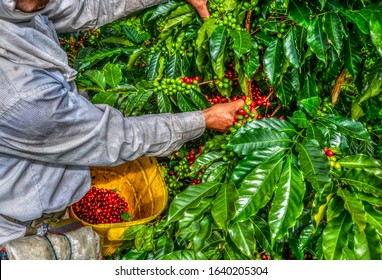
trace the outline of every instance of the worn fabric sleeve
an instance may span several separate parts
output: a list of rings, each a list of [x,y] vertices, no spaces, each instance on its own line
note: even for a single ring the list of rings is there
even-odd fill
[[[1,231],[0,238],[0,245],[10,240],[16,239],[24,236],[26,229],[26,227],[18,224],[13,223],[7,220],[0,216],[0,233]]]
[[[4,113],[0,119],[0,152],[12,155],[41,161],[71,165],[81,165],[100,166],[115,165],[130,161],[142,156],[165,156],[178,149],[186,142],[199,136],[205,131],[205,121],[203,112],[199,111],[185,113],[149,115],[138,117],[125,118],[118,110],[106,105],[95,106],[78,94],[69,91],[59,83],[53,83],[44,85],[30,91],[30,95],[18,102]]]
[[[52,0],[44,11],[43,14],[48,16],[53,22],[57,31],[60,32],[68,32],[81,29],[93,29],[143,9],[166,2],[166,0],[84,0]]]

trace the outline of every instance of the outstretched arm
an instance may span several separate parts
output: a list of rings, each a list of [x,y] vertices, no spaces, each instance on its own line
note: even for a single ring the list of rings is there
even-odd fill
[[[57,31],[60,32],[69,32],[82,29],[93,29],[143,9],[163,3],[167,2],[167,0],[110,0],[106,1],[98,0],[51,0],[42,13],[48,16],[53,22]],[[192,5],[202,18],[208,17],[209,13],[206,5],[208,0],[188,0],[186,1]],[[30,0],[33,1],[42,1],[40,0]]]

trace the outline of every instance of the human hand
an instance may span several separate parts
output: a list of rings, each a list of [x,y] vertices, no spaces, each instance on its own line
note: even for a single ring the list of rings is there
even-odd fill
[[[207,5],[208,0],[186,0],[187,2],[193,6],[198,13],[199,15],[202,19],[207,18],[211,15],[210,14],[208,10]]]
[[[244,100],[240,99],[229,103],[222,103],[214,105],[207,109],[203,110],[204,115],[206,123],[206,128],[223,132],[229,129],[232,125],[234,120],[234,116],[237,111],[245,105]]]

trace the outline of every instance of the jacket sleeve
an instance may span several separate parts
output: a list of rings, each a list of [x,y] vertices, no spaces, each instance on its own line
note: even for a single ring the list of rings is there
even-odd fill
[[[24,236],[26,231],[26,227],[9,221],[0,216],[0,233],[1,231],[0,238],[0,245],[4,244],[9,241],[12,240],[23,237]]]
[[[69,32],[82,29],[93,29],[143,9],[166,2],[166,0],[52,0],[43,12],[54,23],[55,27],[58,32]]]
[[[142,156],[165,156],[178,149],[186,142],[202,135],[205,129],[205,121],[203,112],[199,111],[174,114],[159,114],[125,118],[118,110],[106,105],[95,106],[79,94],[69,91],[59,83],[53,83],[40,86],[29,92],[29,96],[19,101],[2,115],[0,119],[0,152],[20,157],[55,163],[71,165],[106,166],[115,165],[130,161]]]

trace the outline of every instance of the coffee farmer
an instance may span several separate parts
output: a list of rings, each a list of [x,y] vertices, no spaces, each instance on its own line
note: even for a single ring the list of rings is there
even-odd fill
[[[180,148],[185,142],[201,136],[206,128],[224,132],[232,124],[234,113],[245,103],[241,100],[227,104],[219,104],[203,111],[188,112],[175,114],[159,114],[125,118],[118,110],[106,105],[94,105],[78,94],[75,83],[76,71],[69,66],[67,55],[60,46],[56,32],[69,32],[82,29],[93,29],[142,9],[165,2],[160,0],[0,0],[0,244],[22,237],[31,232],[31,222],[45,215],[62,211],[82,198],[89,190],[91,183],[89,166],[111,166],[134,160],[142,156],[165,156]],[[207,0],[188,0],[202,18],[208,17]]]

